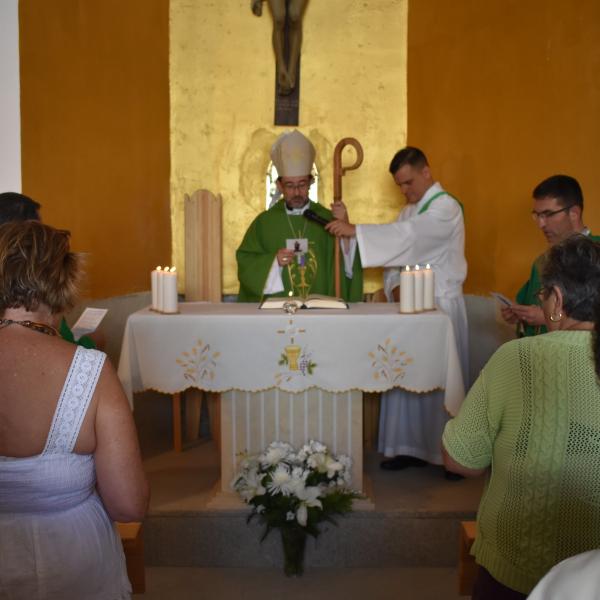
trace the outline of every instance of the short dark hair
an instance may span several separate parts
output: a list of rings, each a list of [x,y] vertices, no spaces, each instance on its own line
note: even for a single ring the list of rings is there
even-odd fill
[[[0,225],[0,316],[8,308],[24,307],[28,311],[36,311],[40,304],[46,304],[55,315],[72,307],[77,299],[80,280],[82,275],[81,256],[70,251],[69,239],[70,235],[68,231],[58,230],[34,220],[21,222],[15,221]]]
[[[403,165],[408,164],[414,167],[422,168],[429,165],[428,161],[423,151],[415,147],[407,146],[396,153],[389,165],[389,171],[393,176]]]
[[[0,194],[0,224],[16,221],[35,220],[39,220],[39,214],[40,204],[35,201],[26,195],[14,192],[5,192]]]
[[[580,234],[576,234],[553,246],[548,252],[541,279],[544,288],[548,290],[554,286],[559,287],[563,295],[563,305],[566,315],[579,321],[587,321],[594,322],[596,331],[594,346],[596,370],[600,378],[600,243],[594,241],[587,236]]]
[[[583,196],[581,188],[577,180],[571,176],[558,174],[560,175],[554,175],[544,180],[535,187],[532,194],[534,199],[542,199],[548,197],[556,198],[558,202],[561,206],[579,206],[583,212]]]

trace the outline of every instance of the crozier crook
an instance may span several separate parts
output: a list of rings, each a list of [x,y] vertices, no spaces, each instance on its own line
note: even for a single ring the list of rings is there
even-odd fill
[[[361,145],[356,138],[348,137],[340,140],[335,147],[333,160],[334,186],[334,192],[333,196],[334,202],[342,200],[342,177],[345,175],[346,171],[358,169],[361,165],[363,160],[363,150]],[[341,297],[339,255],[339,244],[336,241],[334,255],[335,293],[336,297]],[[342,153],[344,148],[349,145],[356,150],[356,159],[353,165],[349,166],[342,166]]]

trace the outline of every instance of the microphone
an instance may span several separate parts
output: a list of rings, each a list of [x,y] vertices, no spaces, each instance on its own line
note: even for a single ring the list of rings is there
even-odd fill
[[[327,225],[330,221],[323,217],[319,215],[311,209],[304,210],[303,216],[307,219],[317,223],[323,226]]]

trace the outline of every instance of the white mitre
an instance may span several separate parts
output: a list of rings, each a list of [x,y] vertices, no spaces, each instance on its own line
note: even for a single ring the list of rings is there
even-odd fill
[[[315,157],[315,149],[311,142],[301,133],[297,129],[280,135],[271,148],[271,158],[275,166],[280,177],[293,177],[310,175]]]

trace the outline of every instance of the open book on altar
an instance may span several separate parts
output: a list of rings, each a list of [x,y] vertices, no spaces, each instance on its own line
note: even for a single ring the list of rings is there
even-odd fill
[[[259,306],[260,309],[282,309],[287,302],[294,302],[302,309],[348,309],[348,305],[343,299],[330,296],[313,294],[304,299],[297,297],[273,297],[265,299]]]

